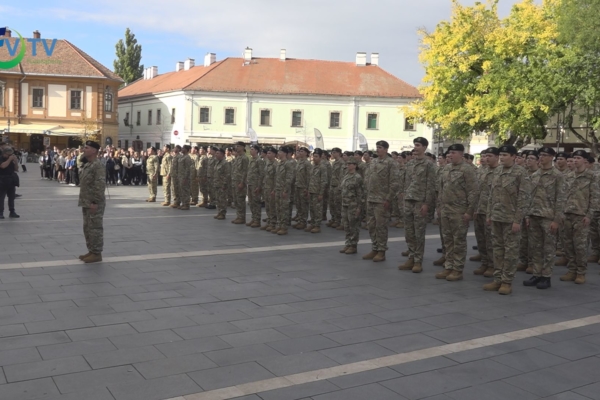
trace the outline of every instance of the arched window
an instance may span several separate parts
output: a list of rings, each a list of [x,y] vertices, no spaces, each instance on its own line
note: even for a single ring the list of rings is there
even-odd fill
[[[107,86],[105,91],[104,102],[104,111],[107,112],[112,112],[113,110],[113,95],[111,89]]]

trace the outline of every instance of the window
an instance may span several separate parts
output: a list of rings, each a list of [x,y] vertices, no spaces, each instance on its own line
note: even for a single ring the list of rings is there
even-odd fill
[[[129,142],[130,141],[126,140],[123,142],[125,143],[124,148],[126,151],[129,147]]]
[[[369,113],[367,116],[367,129],[378,129],[378,114],[376,113]]]
[[[229,108],[225,109],[225,124],[235,124],[235,109],[233,108]]]
[[[154,146],[157,150],[157,152],[160,148],[161,147],[159,142],[155,142],[155,146]]]
[[[73,110],[81,110],[81,94],[82,94],[81,90],[73,90],[71,91],[70,102],[70,108]]]
[[[407,118],[405,120],[405,125],[404,130],[407,131],[412,131],[416,130],[414,120]]]
[[[200,123],[204,123],[206,124],[210,123],[210,108],[208,107],[201,107],[200,110]]]
[[[126,112],[126,114],[124,120],[124,124],[125,126],[129,126],[130,124],[130,116],[129,112]]]
[[[146,149],[150,149],[148,148],[152,147],[151,142],[147,142],[146,145]]]
[[[121,140],[118,140],[117,143],[117,147],[120,148],[121,148],[121,142],[122,144]]]
[[[260,125],[263,126],[271,126],[271,110],[266,109],[262,109],[261,111],[260,109]]]
[[[33,102],[32,106],[35,108],[43,108],[44,104],[44,89],[40,88],[34,88],[33,91]]]
[[[148,110],[148,125],[152,125],[153,116],[152,114],[152,110]]]
[[[107,112],[112,112],[113,110],[113,95],[111,90],[108,86],[105,91],[104,104],[104,111]]]
[[[341,113],[339,112],[331,112],[330,115],[330,128],[340,128],[340,117]]]
[[[292,127],[302,127],[302,111],[292,111]]]
[[[162,125],[161,109],[157,109],[156,118],[156,125]]]
[[[172,108],[171,117],[171,124],[174,124],[176,120],[176,109],[174,108]]]
[[[139,126],[141,125],[141,111],[137,111],[136,121],[136,125]]]

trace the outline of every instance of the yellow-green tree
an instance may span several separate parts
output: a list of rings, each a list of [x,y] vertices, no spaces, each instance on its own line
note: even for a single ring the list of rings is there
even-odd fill
[[[478,130],[496,134],[500,141],[527,141],[531,139],[545,137],[548,118],[559,106],[553,93],[553,88],[557,79],[555,64],[559,63],[564,53],[556,40],[558,33],[555,20],[556,0],[545,0],[540,6],[531,0],[524,0],[512,8],[509,16],[503,19],[499,18],[497,10],[497,0],[490,0],[467,7],[454,0],[451,20],[440,22],[432,33],[421,29],[421,47],[420,60],[426,70],[421,89],[423,99],[405,110],[408,116],[418,118],[431,125],[438,125],[448,137],[465,138]]]

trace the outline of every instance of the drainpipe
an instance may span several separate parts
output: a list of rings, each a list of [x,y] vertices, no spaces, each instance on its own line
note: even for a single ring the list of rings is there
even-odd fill
[[[20,124],[22,115],[21,116],[22,108],[22,98],[23,100],[22,91],[22,82],[26,79],[26,75],[24,71],[21,63],[19,63],[20,70],[23,75],[23,77],[19,80],[19,84],[18,88],[19,92],[19,96],[18,100],[19,108],[17,111],[17,120]]]

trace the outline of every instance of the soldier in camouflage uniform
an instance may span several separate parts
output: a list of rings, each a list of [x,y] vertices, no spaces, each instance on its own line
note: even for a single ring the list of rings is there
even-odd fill
[[[191,192],[190,194],[191,187],[191,183],[195,176],[195,170],[192,159],[189,154],[191,149],[190,145],[184,145],[180,156],[178,160],[177,173],[177,177],[181,199],[181,203],[180,210],[190,210]]]
[[[413,141],[415,147],[413,151],[413,159],[406,164],[406,172],[405,185],[403,189],[404,209],[404,222],[406,239],[409,249],[409,259],[398,267],[399,270],[411,270],[415,273],[422,273],[422,266],[424,251],[425,231],[429,209],[434,207],[436,176],[435,170],[433,165],[425,154],[428,143],[427,139],[420,137],[416,137]]]
[[[467,251],[467,233],[469,226],[469,222],[473,215],[477,201],[478,193],[478,185],[474,169],[465,162],[464,155],[464,146],[460,144],[454,144],[448,147],[447,158],[449,162],[442,170],[439,177],[437,207],[440,214],[440,224],[446,250],[446,260],[443,271],[435,275],[436,279],[445,279],[452,282],[462,280]]]
[[[587,259],[588,263],[596,263],[600,261],[600,209],[594,212],[590,225],[589,241],[590,243],[590,254]],[[600,167],[594,158],[590,155],[588,159],[589,164],[588,165],[590,171],[596,175],[598,183],[600,180]]]
[[[206,207],[210,203],[209,198],[209,192],[207,175],[208,167],[208,163],[209,159],[207,155],[208,146],[200,146],[198,161],[197,166],[197,177],[199,185],[199,191],[202,198],[202,202],[198,204],[198,207]]]
[[[523,282],[524,286],[535,286],[539,289],[546,289],[551,287],[551,279],[556,249],[556,235],[564,216],[563,212],[565,199],[564,182],[564,176],[552,164],[553,158],[556,153],[553,148],[543,147],[538,152],[541,162],[541,167],[531,177],[532,194],[530,207],[526,217],[526,223],[529,239],[529,253],[533,267],[533,277]]]
[[[219,149],[215,146],[211,146],[209,151],[211,152],[208,157],[207,168],[207,185],[209,196],[209,202],[205,208],[212,209],[216,209],[216,200],[217,196],[214,190],[214,173],[215,165],[217,164],[216,153]]]
[[[355,254],[357,251],[357,245],[359,240],[360,228],[360,221],[363,193],[363,180],[356,170],[359,162],[352,156],[346,161],[347,173],[343,180],[341,185],[342,193],[342,222],[346,233],[345,242],[345,247],[339,252],[346,254]]]
[[[172,208],[180,208],[182,200],[181,195],[181,191],[179,179],[179,174],[178,170],[179,166],[179,160],[181,157],[181,146],[176,145],[174,149],[174,154],[172,162],[171,172],[172,182],[172,195],[173,201],[171,205]]]
[[[246,205],[247,183],[247,179],[249,160],[245,151],[245,142],[237,142],[235,145],[235,157],[231,163],[231,174],[232,196],[236,213],[236,218],[230,222],[236,224],[246,224]]]
[[[310,220],[304,231],[314,233],[320,233],[320,228],[322,220],[322,210],[324,197],[328,184],[328,179],[327,175],[328,171],[326,166],[327,160],[322,149],[318,148],[313,151],[313,164],[309,171],[309,181],[307,191],[309,196]]]
[[[436,259],[433,263],[434,266],[444,266],[446,262],[446,250],[442,228],[442,220],[439,209],[436,205],[436,213],[437,219],[433,223],[438,225],[439,229],[440,238],[441,244],[441,248],[437,249],[438,252],[441,252],[442,256],[437,260]],[[436,202],[439,195],[438,191],[440,187],[441,174],[443,169],[447,164],[447,154],[443,153],[438,158],[438,166],[436,170],[436,191],[435,196]]]
[[[171,154],[171,145],[165,145],[163,149],[164,154],[162,159],[161,168],[160,172],[162,177],[163,186],[164,202],[160,205],[165,206],[170,206],[171,202],[172,178],[171,173],[173,158]]]
[[[275,182],[275,188],[277,216],[277,228],[272,230],[271,233],[275,233],[279,235],[287,235],[287,231],[289,223],[289,204],[290,200],[294,166],[289,161],[287,156],[291,150],[288,147],[284,146],[279,149],[278,153],[279,163],[277,164]]]
[[[517,265],[517,271],[525,271],[529,274],[533,274],[533,265],[531,257],[531,253],[529,243],[529,235],[525,220],[523,220],[521,228],[521,234],[519,254],[519,262]],[[522,152],[525,157],[525,167],[530,178],[538,170],[539,156],[537,151],[532,150]]]
[[[248,167],[247,179],[248,201],[251,213],[251,221],[245,225],[255,228],[261,228],[261,198],[262,184],[264,177],[265,167],[264,162],[260,156],[261,150],[258,145],[250,145],[250,157]]]
[[[228,208],[233,206],[233,192],[232,190],[233,186],[230,181],[229,183],[226,196]],[[231,163],[234,159],[233,148],[229,147],[225,149],[225,158],[226,162]]]
[[[148,176],[147,181],[149,192],[149,197],[145,202],[155,202],[156,200],[158,180],[159,159],[156,155],[156,149],[153,147],[147,150],[149,154],[147,159],[146,166],[146,172]]]
[[[215,151],[215,159],[213,181],[213,192],[216,197],[216,204],[217,214],[214,218],[219,220],[223,220],[226,218],[227,208],[227,193],[230,186],[231,178],[231,164],[225,160],[225,151],[220,148]]]
[[[364,171],[363,180],[365,189],[363,192],[363,197],[364,199],[362,209],[361,221],[364,225],[361,227],[366,230],[368,229],[366,222],[367,198],[367,192],[366,188],[368,188],[369,184],[369,180],[371,172],[372,159],[372,155],[373,155],[371,151],[367,151],[363,154],[364,166],[365,164]]]
[[[307,158],[310,153],[308,149],[302,146],[297,152],[297,158],[295,180],[295,190],[297,214],[297,219],[298,223],[294,226],[297,229],[302,230],[306,228],[307,224],[309,208],[309,183],[311,175],[311,166],[310,162]]]
[[[331,178],[329,192],[329,200],[331,217],[331,221],[325,225],[336,229],[340,224],[341,220],[341,193],[340,186],[343,175],[343,167],[344,163],[341,157],[343,152],[338,148],[334,148],[331,153],[334,160],[331,164]]]
[[[572,161],[571,154],[564,152],[560,152],[556,154],[555,162],[555,166],[559,172],[561,172],[564,178],[565,183],[567,182],[569,177],[573,175],[573,171],[568,165],[568,160]],[[567,266],[568,262],[564,249],[565,247],[566,239],[564,236],[564,218],[559,228],[559,232],[557,236],[557,250],[556,254],[559,258],[555,262],[554,266]]]
[[[568,261],[568,273],[560,277],[560,281],[573,281],[577,284],[585,284],[587,268],[587,245],[590,225],[595,211],[600,210],[600,185],[596,176],[586,165],[589,154],[583,150],[577,150],[572,155],[575,168],[574,174],[567,179],[566,191],[567,191],[564,210],[565,218],[565,226],[564,224],[566,243],[565,250]]]
[[[512,293],[512,283],[516,271],[521,227],[521,223],[529,207],[530,185],[529,176],[524,168],[516,165],[515,160],[517,152],[515,146],[503,146],[499,149],[501,166],[497,168],[493,175],[488,204],[487,214],[487,223],[491,224],[494,262],[494,282],[482,286],[485,291],[496,291],[503,296]]]
[[[91,141],[87,141],[83,150],[83,152],[87,161],[80,170],[80,190],[78,206],[82,208],[83,220],[83,231],[86,242],[88,253],[80,256],[78,258],[86,263],[102,262],[103,240],[103,218],[106,204],[104,192],[106,187],[106,168],[97,157],[100,147],[98,143]]]
[[[332,165],[330,159],[330,155],[325,149],[322,158],[322,162],[325,162],[325,166],[327,169],[327,175],[328,183],[327,187],[325,191],[323,202],[323,213],[322,220],[327,222],[327,214],[328,206],[330,211],[330,215],[332,215],[331,209],[330,198],[330,187],[332,176]]]
[[[376,142],[378,158],[372,162],[368,188],[367,189],[367,216],[369,232],[371,238],[372,246],[371,252],[361,257],[365,260],[371,260],[374,262],[380,262],[386,259],[385,254],[388,249],[388,223],[390,218],[392,198],[397,195],[398,189],[398,163],[393,160],[388,154],[389,144],[385,140]]]
[[[290,147],[287,155],[287,159],[288,163],[290,163],[293,176],[292,178],[291,191],[289,202],[289,212],[288,225],[291,225],[293,208],[296,201],[296,184],[295,186],[296,178],[297,161],[295,160],[296,153],[293,148]]]
[[[190,205],[197,205],[199,197],[199,182],[198,175],[197,171],[200,158],[199,153],[199,146],[194,146],[191,151],[190,157],[192,161],[191,175],[192,175],[190,188],[191,196],[191,200]]]
[[[277,150],[271,146],[267,152],[262,188],[264,193],[265,203],[265,209],[267,216],[266,225],[260,228],[269,232],[276,230],[277,223],[276,202],[275,184],[277,165]]]

